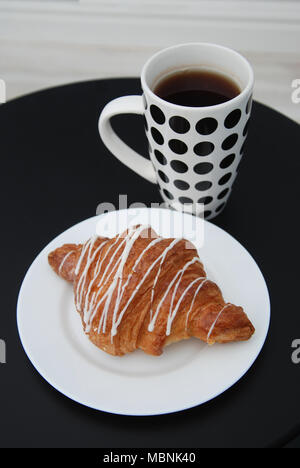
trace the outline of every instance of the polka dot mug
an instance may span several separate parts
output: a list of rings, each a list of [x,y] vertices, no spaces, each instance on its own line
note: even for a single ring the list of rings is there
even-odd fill
[[[162,198],[171,207],[198,214],[204,211],[205,218],[213,218],[223,210],[232,190],[232,186],[243,151],[249,121],[254,78],[252,68],[246,59],[237,52],[225,47],[209,43],[189,43],[175,46],[162,50],[150,58],[144,66],[141,75],[143,96],[126,96],[115,99],[106,105],[99,118],[99,132],[104,143],[119,160],[150,182],[158,184]],[[157,96],[153,91],[161,78],[180,69],[201,67],[223,73],[234,80],[241,91],[236,97],[220,104],[203,107],[190,107],[171,103]],[[145,159],[123,142],[116,134],[110,125],[110,118],[116,114],[138,113],[143,116],[149,147],[150,160]]]

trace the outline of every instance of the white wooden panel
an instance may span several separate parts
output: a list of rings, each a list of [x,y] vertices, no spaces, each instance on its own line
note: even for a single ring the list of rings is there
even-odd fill
[[[252,63],[256,76],[256,98],[278,109],[300,122],[300,106],[291,102],[291,82],[300,76],[300,3],[288,1],[265,1],[133,0],[31,1],[0,0],[0,77],[6,81],[7,97],[11,98],[38,89],[68,82],[112,76],[137,76],[147,58],[161,48],[181,42],[206,41],[220,43],[241,51]]]

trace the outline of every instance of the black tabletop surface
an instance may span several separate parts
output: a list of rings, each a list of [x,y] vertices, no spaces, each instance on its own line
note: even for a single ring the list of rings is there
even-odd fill
[[[248,141],[231,197],[223,213],[211,221],[230,233],[247,248],[259,265],[265,277],[271,297],[271,324],[265,346],[255,363],[242,379],[222,395],[201,406],[170,415],[147,417],[126,417],[93,410],[74,402],[53,389],[35,370],[23,351],[16,326],[16,305],[18,292],[26,271],[35,257],[50,240],[70,226],[95,214],[97,205],[104,201],[118,205],[119,194],[128,194],[128,204],[135,202],[161,202],[157,187],[141,178],[110,155],[98,136],[97,124],[99,113],[106,103],[117,96],[140,93],[139,79],[113,79],[87,82],[50,89],[20,98],[0,106],[1,164],[1,291],[0,338],[6,342],[6,364],[0,364],[0,403],[1,429],[0,446],[5,447],[173,447],[191,448],[200,447],[255,447],[282,446],[300,431],[300,365],[292,362],[292,342],[300,337],[300,313],[297,299],[299,283],[298,261],[300,174],[299,144],[300,126],[268,107],[254,103]],[[146,153],[146,139],[141,118],[133,115],[116,117],[113,123],[119,134],[138,151]]]

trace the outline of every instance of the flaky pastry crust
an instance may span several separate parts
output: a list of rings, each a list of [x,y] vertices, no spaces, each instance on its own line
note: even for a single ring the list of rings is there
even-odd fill
[[[225,302],[218,286],[207,278],[195,247],[183,239],[167,239],[159,237],[149,226],[136,226],[113,238],[93,237],[84,244],[66,244],[50,253],[48,259],[51,266],[60,277],[73,283],[76,308],[80,315],[85,332],[89,338],[97,347],[110,354],[120,356],[138,349],[155,356],[160,355],[166,345],[191,337],[195,337],[209,344],[248,340],[254,332],[254,327],[241,307]]]

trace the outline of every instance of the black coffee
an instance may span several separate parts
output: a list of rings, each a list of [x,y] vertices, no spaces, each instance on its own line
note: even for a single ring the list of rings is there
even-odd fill
[[[154,90],[155,94],[168,102],[183,106],[196,107],[213,106],[230,100],[238,95],[241,91],[236,83],[229,77],[217,72],[198,69],[188,69],[184,70],[180,70],[161,79]]]

